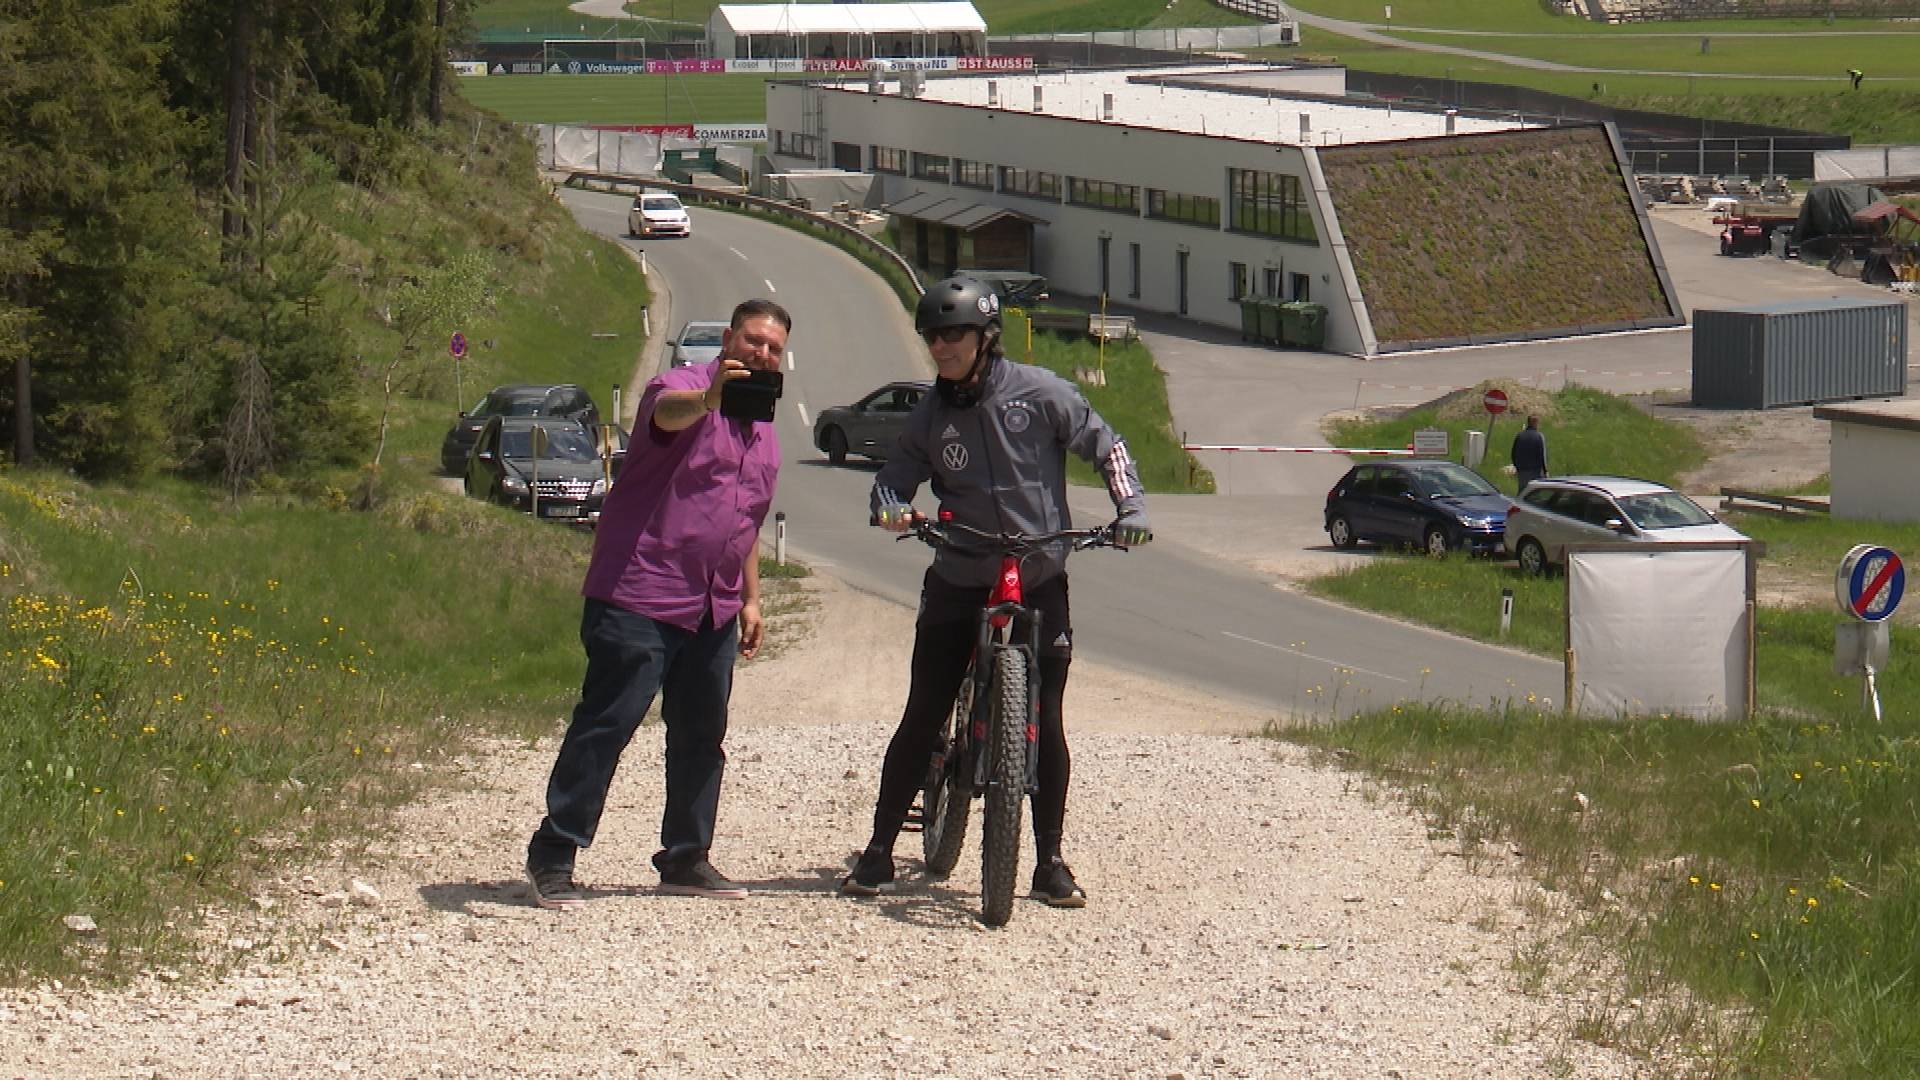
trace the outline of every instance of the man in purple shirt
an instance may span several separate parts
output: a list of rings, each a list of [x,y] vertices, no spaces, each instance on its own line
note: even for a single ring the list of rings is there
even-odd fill
[[[747,892],[717,872],[709,860],[725,757],[723,749],[735,653],[752,657],[762,640],[756,538],[773,498],[780,458],[773,422],[721,416],[723,385],[754,370],[779,371],[792,321],[773,301],[756,298],[736,307],[718,359],[709,364],[672,369],[649,382],[637,410],[636,429],[621,473],[605,502],[585,583],[581,636],[588,660],[582,691],[549,778],[546,816],[528,845],[527,874],[539,907],[562,910],[582,907],[586,897],[573,878],[575,854],[593,841],[619,759],[658,693],[666,729],[666,793],[659,852],[653,856],[664,894],[741,898]]]

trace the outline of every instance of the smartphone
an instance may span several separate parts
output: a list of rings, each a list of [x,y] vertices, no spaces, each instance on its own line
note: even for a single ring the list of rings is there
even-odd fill
[[[724,384],[720,412],[725,417],[755,421],[770,421],[774,418],[775,404],[781,395],[783,386],[783,373],[777,370],[764,370],[754,369],[744,378],[729,380]]]

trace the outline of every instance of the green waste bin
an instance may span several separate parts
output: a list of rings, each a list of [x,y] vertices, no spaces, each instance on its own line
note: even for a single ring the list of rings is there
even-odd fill
[[[1299,310],[1300,304],[1293,302],[1280,302],[1275,305],[1278,313],[1279,331],[1278,343],[1288,346],[1293,346],[1299,344],[1300,325],[1301,321]]]
[[[1261,340],[1259,323],[1260,317],[1259,307],[1261,302],[1256,297],[1242,297],[1238,302],[1241,309],[1242,318],[1241,335],[1243,341],[1256,341]]]
[[[1324,306],[1312,303],[1297,303],[1293,305],[1297,310],[1296,336],[1292,344],[1305,348],[1318,349],[1323,348],[1325,337],[1325,322],[1326,310]]]
[[[1259,301],[1260,341],[1270,344],[1279,344],[1281,340],[1281,314],[1280,305],[1271,300],[1263,299]]]

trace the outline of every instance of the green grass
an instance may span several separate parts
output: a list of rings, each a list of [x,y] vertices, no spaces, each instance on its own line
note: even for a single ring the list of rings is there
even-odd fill
[[[1836,685],[1820,709],[1764,712],[1754,724],[1701,724],[1658,716],[1606,723],[1523,709],[1486,713],[1445,705],[1409,705],[1284,734],[1289,739],[1340,752],[1340,761],[1388,784],[1427,818],[1434,842],[1478,861],[1490,848],[1525,852],[1517,863],[1575,912],[1548,952],[1575,967],[1584,954],[1600,955],[1625,976],[1616,996],[1582,1006],[1573,1023],[1589,1040],[1643,1054],[1663,1050],[1694,1055],[1697,1076],[1876,1078],[1913,1075],[1920,1053],[1920,994],[1909,944],[1920,929],[1920,808],[1913,793],[1920,750],[1915,694],[1903,693],[1884,726],[1863,723],[1855,685]],[[1826,618],[1771,620],[1762,662],[1822,666],[1831,641]],[[1896,654],[1913,643],[1896,630]]]
[[[1875,725],[1861,703],[1859,679],[1831,673],[1835,611],[1824,606],[1757,609],[1755,721],[1708,725],[1660,715],[1605,722],[1526,706],[1489,713],[1446,704],[1408,704],[1281,734],[1338,753],[1339,763],[1377,777],[1428,818],[1431,837],[1473,860],[1512,846],[1526,853],[1520,866],[1569,903],[1570,923],[1546,953],[1563,959],[1601,950],[1625,977],[1615,997],[1589,1004],[1573,1021],[1586,1039],[1638,1053],[1690,1054],[1702,1075],[1869,1078],[1912,1074],[1920,1057],[1920,992],[1908,943],[1920,927],[1920,809],[1912,772],[1920,762],[1920,672],[1912,613],[1896,617],[1890,664],[1879,680],[1885,723]],[[1502,562],[1383,554],[1356,570],[1314,581],[1311,591],[1346,603],[1553,658],[1564,648],[1564,578],[1528,578]],[[1869,541],[1920,551],[1920,527],[1746,513],[1729,522],[1768,545],[1762,572],[1819,585],[1851,544]],[[1587,427],[1625,425],[1637,411],[1622,403],[1569,410],[1547,429],[1553,450],[1623,456],[1658,432],[1623,435],[1618,445]],[[1499,637],[1501,590],[1515,591],[1512,631]],[[1374,429],[1370,438],[1391,445],[1388,429]]]
[[[771,78],[801,78],[805,75],[727,74],[559,76],[545,77],[473,77],[456,80],[461,93],[475,105],[521,123],[633,124],[762,123],[765,118],[765,82]]]
[[[1146,491],[1164,493],[1213,493],[1214,477],[1183,450],[1173,426],[1165,388],[1165,376],[1140,342],[1110,343],[1104,349],[1104,365],[1098,343],[1083,337],[1071,339],[1051,332],[1032,333],[1030,353],[1027,321],[1021,312],[1013,308],[1004,317],[1005,352],[1014,359],[1039,364],[1072,381],[1083,370],[1105,370],[1106,385],[1077,382],[1088,403],[1125,439]],[[1104,483],[1097,471],[1076,457],[1068,456],[1070,481],[1100,487]]]
[[[1481,391],[1494,384],[1509,392],[1513,408],[1492,421],[1492,434],[1480,472],[1502,490],[1513,491],[1514,481],[1504,470],[1510,463],[1511,444],[1529,410],[1538,414],[1548,444],[1550,468],[1555,475],[1588,473],[1630,476],[1668,484],[1705,460],[1705,450],[1687,427],[1654,418],[1624,399],[1576,384],[1550,394],[1498,380],[1478,386],[1443,407],[1427,406],[1390,418],[1336,422],[1329,434],[1334,446],[1394,448],[1411,445],[1415,429],[1435,427],[1447,430],[1456,458],[1469,428],[1486,432],[1491,418],[1480,408]]]

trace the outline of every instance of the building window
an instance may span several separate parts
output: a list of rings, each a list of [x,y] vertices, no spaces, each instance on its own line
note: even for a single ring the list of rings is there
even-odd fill
[[[988,190],[993,190],[995,167],[989,163],[955,158],[953,179],[956,184]]]
[[[778,135],[784,134],[784,149],[780,138],[775,138],[775,152],[798,157],[817,158],[820,144],[818,136],[795,132],[796,133],[774,133]]]
[[[1141,295],[1141,279],[1142,275],[1141,256],[1141,246],[1137,243],[1129,243],[1130,274],[1129,287],[1129,298],[1138,299]]]
[[[1263,267],[1263,296],[1279,299],[1283,297],[1281,290],[1281,268],[1273,266]]]
[[[1185,223],[1217,229],[1220,222],[1219,200],[1215,198],[1163,191],[1158,189],[1148,189],[1146,216],[1157,219]]]
[[[1070,204],[1135,215],[1139,213],[1139,188],[1133,185],[1068,177],[1066,201]]]
[[[1317,236],[1301,183],[1297,177],[1287,174],[1229,168],[1228,172],[1229,194],[1229,229],[1307,243],[1317,244]]]
[[[905,175],[907,168],[907,155],[903,149],[874,145],[870,148],[872,153],[873,171],[901,175]]]
[[[1290,275],[1292,296],[1295,301],[1302,302],[1310,302],[1310,276],[1303,274],[1295,273]]]
[[[1230,262],[1229,267],[1229,301],[1238,301],[1248,295],[1249,272],[1247,264],[1238,262]]]
[[[1000,193],[1059,202],[1061,197],[1060,177],[1054,173],[1007,166],[999,168]]]
[[[950,180],[950,159],[945,156],[915,152],[911,156],[911,174],[914,178],[945,182]]]

